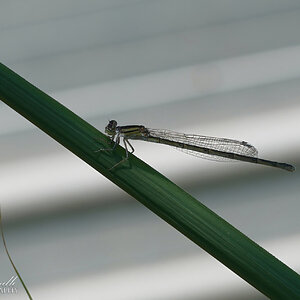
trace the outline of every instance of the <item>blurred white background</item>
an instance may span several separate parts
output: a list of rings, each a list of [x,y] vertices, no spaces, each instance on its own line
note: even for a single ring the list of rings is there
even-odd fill
[[[263,1],[129,0],[71,1],[5,0],[0,2],[0,58],[3,63],[52,96],[98,128],[103,129],[109,119],[116,119],[121,124],[142,124],[154,128],[166,128],[178,131],[247,140],[258,148],[260,157],[290,163],[299,168],[300,132],[300,3],[296,1]],[[159,218],[12,110],[0,101],[0,197],[7,243],[12,256],[35,299],[187,299],[266,299],[261,294]],[[299,170],[293,173],[245,163],[221,163],[201,160],[161,145],[133,142],[137,155],[176,183],[298,272],[300,268]],[[0,253],[0,281],[8,280],[14,273],[1,244]],[[25,299],[21,284],[17,281],[18,293],[16,299]]]

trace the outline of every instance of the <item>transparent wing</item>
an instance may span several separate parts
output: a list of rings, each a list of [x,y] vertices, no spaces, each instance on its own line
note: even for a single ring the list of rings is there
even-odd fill
[[[213,137],[200,135],[190,134],[185,134],[172,131],[168,130],[156,129],[151,129],[147,128],[151,136],[156,137],[167,139],[173,141],[187,144],[195,146],[207,148],[220,151],[238,154],[251,157],[257,157],[258,152],[256,148],[250,144],[244,141],[241,141],[224,138]],[[175,147],[178,150],[194,156],[216,161],[233,161],[231,159],[213,155],[211,155],[191,150],[179,148]]]

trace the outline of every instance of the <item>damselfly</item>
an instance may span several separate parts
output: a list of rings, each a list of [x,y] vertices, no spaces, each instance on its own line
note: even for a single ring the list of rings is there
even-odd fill
[[[289,171],[294,171],[295,169],[292,165],[258,158],[257,156],[258,152],[256,148],[247,142],[224,138],[211,137],[200,135],[180,133],[168,130],[154,129],[147,128],[141,125],[137,125],[117,126],[117,121],[111,120],[105,128],[106,134],[111,137],[111,141],[114,142],[114,146],[110,149],[100,149],[96,151],[107,150],[114,150],[116,146],[120,143],[120,139],[123,138],[126,154],[125,158],[113,166],[112,169],[128,160],[129,154],[134,152],[134,149],[129,140],[141,140],[149,142],[158,143],[173,146],[182,151],[188,154],[207,159],[221,161],[236,160],[265,165],[283,169]],[[127,149],[129,145],[130,150]]]

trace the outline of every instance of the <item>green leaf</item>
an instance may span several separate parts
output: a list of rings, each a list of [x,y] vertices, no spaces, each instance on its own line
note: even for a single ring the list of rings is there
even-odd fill
[[[300,299],[300,276],[269,253],[248,238],[228,223],[158,172],[131,154],[129,161],[111,170],[108,170],[125,156],[124,148],[118,146],[115,151],[106,151],[94,152],[100,148],[109,148],[111,145],[108,138],[89,124],[49,96],[0,63],[0,98],[8,105],[94,168],[178,230],[264,294],[273,299]],[[103,113],[105,113],[105,99],[103,99]],[[203,271],[199,270],[199,274]]]

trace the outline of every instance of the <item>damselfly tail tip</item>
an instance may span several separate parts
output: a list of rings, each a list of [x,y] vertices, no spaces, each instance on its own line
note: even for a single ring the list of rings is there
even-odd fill
[[[291,166],[291,172],[294,172],[296,169],[294,166]]]
[[[292,165],[286,164],[285,170],[286,169],[287,171],[294,172],[296,170],[294,166]]]

